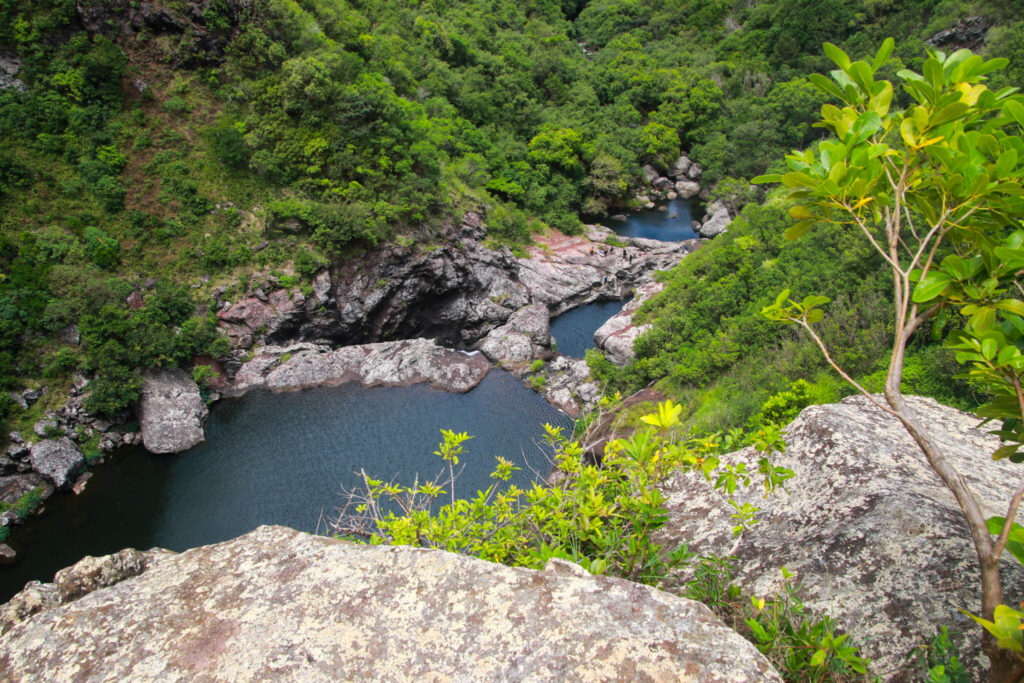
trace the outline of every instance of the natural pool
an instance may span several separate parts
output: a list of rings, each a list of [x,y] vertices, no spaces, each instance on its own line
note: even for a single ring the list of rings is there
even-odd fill
[[[628,214],[625,222],[606,219],[603,224],[615,231],[619,235],[625,237],[636,237],[670,242],[681,241],[698,237],[691,224],[693,220],[701,218],[703,214],[697,202],[687,199],[676,199],[664,203],[665,210],[656,209]]]
[[[340,485],[354,486],[360,467],[373,476],[411,484],[415,476],[434,478],[442,464],[434,454],[442,428],[473,434],[460,463],[465,466],[455,492],[465,496],[490,485],[495,456],[503,456],[521,467],[514,483],[525,487],[535,478],[531,467],[543,478],[550,469],[546,450],[539,447],[545,422],[570,428],[573,421],[504,371],[492,370],[478,387],[465,394],[452,394],[425,386],[363,388],[355,384],[280,394],[256,392],[215,405],[207,426],[207,442],[185,453],[167,456],[152,455],[138,448],[117,452],[110,463],[99,467],[81,496],[57,494],[46,502],[46,512],[12,534],[10,545],[19,553],[16,564],[0,567],[0,602],[5,602],[30,579],[51,580],[54,572],[88,555],[104,555],[126,547],[162,547],[178,551],[231,538],[263,524],[279,524],[314,532],[340,502]]]

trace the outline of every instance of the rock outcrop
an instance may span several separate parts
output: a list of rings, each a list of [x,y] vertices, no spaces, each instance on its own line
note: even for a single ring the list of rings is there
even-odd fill
[[[275,391],[295,390],[320,386],[333,386],[356,380],[365,386],[397,386],[426,382],[437,388],[453,392],[467,392],[478,384],[490,369],[490,363],[479,353],[467,353],[444,348],[428,338],[341,347],[333,350],[309,343],[300,343],[284,347],[261,347],[255,356],[237,371],[234,382],[224,393],[228,396],[238,396],[252,389],[263,388]]]
[[[711,238],[726,232],[732,218],[726,205],[720,201],[716,201],[708,207],[706,216],[698,231],[701,236],[707,238]]]
[[[793,469],[795,477],[786,483],[790,495],[780,492],[764,498],[756,486],[733,496],[738,504],[748,502],[759,508],[760,523],[744,536],[735,551],[738,580],[749,593],[763,595],[778,588],[782,580],[779,568],[784,566],[796,574],[809,607],[833,616],[842,627],[856,636],[878,672],[886,672],[887,680],[915,680],[909,650],[927,641],[941,624],[966,633],[968,660],[978,657],[980,628],[956,610],[980,611],[980,583],[977,560],[963,517],[952,496],[898,422],[857,395],[838,404],[808,407],[786,430],[787,452],[773,456],[773,463]],[[987,516],[1002,515],[1020,479],[1019,466],[990,458],[999,440],[974,428],[979,420],[929,399],[911,398],[910,403],[977,494]],[[733,547],[731,508],[706,485],[699,473],[678,476],[666,489],[670,514],[666,541],[687,543],[691,551],[724,555]],[[1009,559],[1002,568],[1006,603],[1014,604],[1024,596],[1024,570]],[[723,462],[744,462],[755,471],[759,454],[749,448],[724,457]]]
[[[590,377],[590,370],[585,360],[576,360],[563,356],[558,356],[541,372],[545,380],[544,395],[547,401],[565,412],[572,417],[577,418],[581,416],[585,409],[594,407],[602,395],[601,389]]]
[[[322,342],[334,345],[362,344],[395,339],[432,338],[449,347],[464,348],[475,344],[525,306],[542,303],[552,316],[596,299],[621,296],[631,288],[649,280],[651,271],[669,269],[699,245],[699,239],[676,244],[634,239],[628,248],[610,247],[604,242],[615,233],[605,228],[591,227],[586,236],[567,236],[555,231],[539,238],[526,257],[517,259],[508,248],[490,249],[484,246],[485,230],[479,216],[469,212],[459,227],[443,235],[443,245],[424,253],[394,245],[373,250],[356,262],[344,263],[314,279],[313,296],[304,297],[298,289],[258,292],[225,306],[217,315],[236,349],[245,349],[262,344],[280,345],[297,341]]]
[[[74,483],[75,479],[85,468],[86,463],[83,453],[73,441],[66,437],[62,437],[58,439],[46,439],[33,444],[29,451],[29,460],[33,470],[44,476],[59,489],[69,489]]]
[[[41,498],[45,499],[53,493],[54,488],[42,475],[34,472],[19,474],[14,474],[7,476],[0,476],[0,502],[12,505],[18,502],[21,498],[34,489],[41,489]],[[15,509],[7,509],[0,513],[0,526],[7,526],[23,522],[21,512]]]
[[[208,410],[197,385],[183,370],[176,368],[149,369],[142,373],[143,385],[138,407],[138,416],[143,443],[146,449],[153,453],[174,453],[186,450],[202,442],[205,438],[203,426],[208,415]]]
[[[764,657],[701,604],[630,582],[588,574],[576,565],[554,560],[546,571],[511,568],[441,551],[385,546],[360,546],[277,527],[262,527],[237,539],[180,553],[87,561],[84,580],[75,579],[83,563],[64,571],[56,587],[31,584],[6,607],[0,621],[0,679],[179,681],[194,680],[611,680],[782,681]]]
[[[195,67],[219,62],[224,56],[226,48],[241,22],[244,13],[252,8],[252,0],[192,0],[180,3],[140,2],[132,0],[78,0],[77,7],[79,20],[86,31],[102,34],[116,41],[130,41],[147,42],[150,37],[162,35],[180,37],[173,49],[167,51],[167,58],[177,66]],[[215,18],[217,23],[210,25],[209,18]]]
[[[491,331],[480,346],[480,350],[495,363],[514,363],[532,360],[550,347],[551,343],[549,309],[543,304],[534,304],[522,308],[511,316],[507,323]]]
[[[636,339],[649,329],[650,325],[633,326],[633,316],[643,303],[664,289],[663,283],[653,282],[642,286],[637,289],[632,300],[627,303],[620,312],[605,322],[594,334],[595,346],[603,351],[609,361],[616,365],[623,366],[635,357],[633,347]]]

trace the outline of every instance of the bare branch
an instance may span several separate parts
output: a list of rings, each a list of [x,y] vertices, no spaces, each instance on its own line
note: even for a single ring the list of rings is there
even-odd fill
[[[873,394],[869,392],[841,368],[833,359],[826,346],[810,325],[804,319],[794,321],[806,330],[818,346],[829,365],[847,382],[854,387],[863,395],[875,406],[886,413],[898,418],[899,414],[886,405],[879,401]]]
[[[1024,484],[1015,493],[1009,505],[1003,526],[996,543],[992,550],[992,557],[994,561],[998,561],[1002,554],[1008,541],[1008,537],[1022,500],[1024,497]]]
[[[899,265],[891,259],[889,255],[877,241],[873,234],[860,217],[849,204],[844,202],[839,204],[854,218],[855,222],[868,239],[877,252],[881,255],[892,268],[899,270]]]

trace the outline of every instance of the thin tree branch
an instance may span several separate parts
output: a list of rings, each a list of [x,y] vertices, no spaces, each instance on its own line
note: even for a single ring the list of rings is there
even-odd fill
[[[900,418],[899,414],[886,405],[877,400],[873,394],[869,392],[848,374],[835,362],[827,348],[821,339],[807,322],[802,319],[794,321],[806,330],[818,346],[829,365],[846,381],[855,388],[863,395],[875,406],[881,410],[895,417]]]
[[[1024,484],[1015,493],[1009,505],[1007,513],[1005,517],[1003,527],[992,550],[992,557],[997,563],[1003,552],[1008,541],[1008,537],[1015,518],[1024,495]]]

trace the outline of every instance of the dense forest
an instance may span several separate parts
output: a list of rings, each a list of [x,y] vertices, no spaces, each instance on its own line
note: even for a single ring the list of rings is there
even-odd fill
[[[668,394],[685,399],[694,422],[711,429],[749,420],[772,393],[789,390],[797,403],[832,398],[840,392],[805,343],[758,317],[764,298],[789,282],[796,290],[813,285],[845,304],[827,332],[859,374],[870,379],[887,324],[877,303],[886,296],[878,264],[863,246],[837,232],[800,245],[785,242],[786,207],[749,188],[746,180],[779,164],[786,150],[813,144],[823,133],[811,126],[823,101],[806,76],[830,68],[819,47],[827,39],[858,55],[894,35],[896,64],[919,67],[932,36],[946,30],[948,40],[1014,59],[996,85],[1019,83],[1024,72],[1024,14],[1016,2],[635,0],[579,2],[489,0],[420,2],[311,0],[173,0],[153,5],[118,1],[0,0],[0,287],[0,385],[10,390],[47,383],[53,406],[78,371],[94,377],[88,409],[114,415],[138,397],[137,369],[157,365],[189,366],[197,356],[218,357],[229,351],[206,304],[214,286],[243,293],[257,268],[304,287],[322,265],[382,243],[431,244],[444,222],[470,208],[484,212],[491,240],[516,246],[547,225],[572,234],[596,216],[631,207],[646,162],[665,168],[684,150],[705,169],[705,179],[741,214],[731,230],[668,276],[669,290],[645,310],[655,330],[640,341],[638,361],[621,371],[594,356],[592,366],[611,388],[636,388],[657,380]],[[969,388],[949,384],[950,358],[923,340],[909,367],[917,390],[970,404]],[[3,415],[26,425],[46,402],[24,414],[3,393]],[[148,280],[156,289],[140,308],[129,300]],[[76,323],[81,345],[68,345],[60,333]]]

